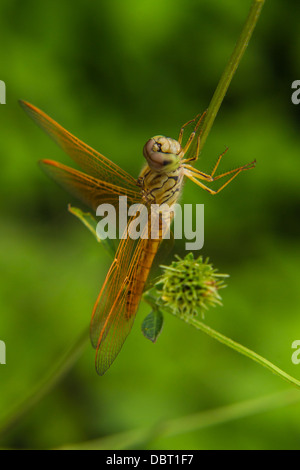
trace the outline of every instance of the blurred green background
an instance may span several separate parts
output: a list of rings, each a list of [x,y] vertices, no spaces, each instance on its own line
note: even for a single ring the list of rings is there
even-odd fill
[[[0,339],[6,342],[8,364],[0,366],[0,417],[4,417],[14,405],[27,396],[89,324],[92,309],[111,261],[89,233],[67,210],[67,204],[75,201],[41,172],[36,162],[41,158],[51,158],[72,166],[70,159],[29,120],[16,101],[23,98],[36,105],[81,139],[104,154],[136,177],[143,165],[142,148],[148,138],[158,133],[177,138],[180,126],[207,107],[240,32],[251,2],[230,1],[159,0],[66,1],[2,0],[0,5],[1,57],[0,77],[7,85],[7,104],[0,106],[1,275],[0,298]],[[231,85],[197,165],[203,171],[211,170],[219,154],[229,145],[229,151],[221,164],[224,171],[257,158],[257,169],[243,174],[215,198],[188,181],[185,185],[182,203],[205,203],[205,243],[202,251],[220,271],[230,274],[227,288],[221,292],[224,306],[209,310],[204,320],[212,327],[261,354],[292,375],[300,378],[300,367],[291,363],[292,341],[300,339],[299,239],[300,175],[299,143],[300,108],[291,103],[291,83],[300,77],[299,1],[266,3],[250,44]],[[1,437],[0,447],[52,448],[76,444],[141,427],[153,429],[152,437],[139,446],[152,449],[299,449],[300,436],[299,403],[205,429],[163,438],[155,432],[156,426],[165,421],[286,390],[290,387],[271,373],[202,334],[174,317],[166,317],[163,332],[154,346],[141,335],[140,326],[149,306],[142,304],[133,329],[116,361],[104,377],[99,377],[94,370],[94,349],[89,345],[66,377],[8,432]],[[173,252],[184,256],[183,245],[178,243]]]

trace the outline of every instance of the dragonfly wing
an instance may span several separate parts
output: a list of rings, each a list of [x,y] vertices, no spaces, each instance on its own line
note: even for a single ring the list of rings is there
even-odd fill
[[[134,190],[128,189],[103,181],[79,171],[52,160],[40,160],[40,165],[47,175],[54,179],[61,187],[95,211],[99,204],[104,203],[110,203],[118,208],[119,196],[127,196],[128,202],[130,203],[134,203],[140,200],[140,192],[138,187],[136,186]]]
[[[121,240],[114,262],[112,264],[98,298],[92,315],[90,332],[92,345],[96,350],[96,370],[102,376],[110,366],[120,351],[133,325],[142,292],[136,300],[134,311],[128,312],[129,297],[132,290],[139,259],[143,250],[143,245],[146,241],[139,239],[138,241],[129,238]]]
[[[148,237],[150,228],[151,216],[144,213],[141,217],[144,206],[140,205],[135,216],[131,217],[126,228],[126,232],[121,240],[114,260],[108,273],[95,305],[91,321],[90,335],[92,344],[96,351],[96,371],[101,375],[109,368],[119,352],[132,327],[142,295],[160,240],[153,241]],[[137,222],[136,216],[141,221],[140,230],[140,236],[134,239],[132,222]]]
[[[91,175],[102,180],[109,182],[117,186],[120,185],[128,189],[134,189],[136,185],[135,179],[125,171],[95,150],[77,138],[40,110],[26,101],[20,101],[20,105],[25,111],[36,123],[40,127],[85,171]]]
[[[136,217],[131,218],[127,226],[127,233],[132,236],[121,240],[117,252],[95,305],[92,317],[90,331],[92,344],[96,350],[96,370],[102,376],[115,359],[132,327],[144,288],[155,256],[161,241],[167,233],[169,228],[169,222],[162,224],[161,218],[149,214],[148,218],[142,222],[141,235],[136,240],[132,238],[133,232],[132,223]]]

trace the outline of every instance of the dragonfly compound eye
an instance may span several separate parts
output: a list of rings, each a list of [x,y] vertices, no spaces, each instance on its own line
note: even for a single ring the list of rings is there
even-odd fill
[[[156,136],[147,141],[144,147],[143,152],[144,156],[147,161],[149,166],[152,170],[160,173],[174,170],[179,167],[180,161],[180,155],[182,151],[181,145],[176,140],[162,136]]]

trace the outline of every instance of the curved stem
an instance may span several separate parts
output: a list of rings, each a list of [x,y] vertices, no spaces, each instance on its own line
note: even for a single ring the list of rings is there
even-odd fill
[[[183,319],[187,323],[207,334],[211,337],[234,350],[254,361],[267,369],[287,382],[300,388],[300,381],[291,376],[257,353],[227,337],[219,332],[213,329],[193,316],[187,316],[183,317],[178,314],[178,318]],[[169,311],[166,306],[158,302],[158,299],[148,291],[143,294],[143,299],[152,306],[156,303],[156,308],[159,308],[163,310],[167,313],[175,314]]]
[[[30,411],[41,399],[49,393],[60,380],[64,377],[74,364],[81,354],[89,339],[89,335],[88,331],[84,331],[65,354],[61,357],[59,361],[50,372],[34,389],[27,397],[13,408],[0,422],[0,436],[5,434],[7,432],[22,419],[24,415]]]
[[[300,401],[300,395],[298,391],[289,389],[284,391],[265,396],[252,399],[203,411],[189,415],[165,421],[148,428],[141,428],[125,431],[85,442],[66,445],[58,448],[64,450],[102,450],[146,449],[152,441],[157,439],[170,437],[204,429],[268,411],[282,407],[291,405]]]
[[[279,368],[263,357],[246,347],[242,345],[227,337],[206,325],[194,317],[186,318],[185,321],[200,330],[207,334],[213,338],[238,352],[243,355],[251,359],[267,369],[287,382],[300,388],[300,381],[293,377],[288,374]]]

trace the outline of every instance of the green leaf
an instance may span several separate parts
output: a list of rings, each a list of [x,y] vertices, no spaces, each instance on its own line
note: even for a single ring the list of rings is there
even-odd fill
[[[145,318],[142,324],[141,328],[143,333],[145,337],[154,343],[157,339],[162,329],[163,325],[163,317],[162,313],[158,310],[152,310]]]
[[[103,235],[103,238],[98,236],[97,231],[97,226],[98,222],[92,214],[88,212],[83,212],[80,208],[74,207],[69,204],[68,207],[68,211],[78,218],[88,229],[94,236],[96,238],[97,242],[101,243],[106,250],[113,259],[115,255],[115,249],[113,244],[111,240]]]

